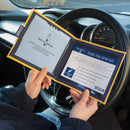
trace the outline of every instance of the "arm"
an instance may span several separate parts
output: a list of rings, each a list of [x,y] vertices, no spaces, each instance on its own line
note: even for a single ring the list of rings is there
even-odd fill
[[[92,128],[91,124],[88,121],[89,118],[96,112],[98,108],[97,101],[91,98],[89,98],[89,91],[87,90],[84,91],[83,94],[82,94],[71,89],[70,88],[70,92],[73,99],[75,103],[75,104],[72,109],[70,113],[70,114],[69,118],[67,118],[62,121],[61,130],[66,130],[64,129],[71,130],[91,130]]]
[[[36,104],[37,100],[38,99],[33,100],[30,98],[26,92],[25,88],[25,84],[23,83],[22,82],[19,86],[15,87],[12,86],[8,87],[9,86],[1,88],[0,97],[0,101],[4,101],[3,102],[17,107],[23,110],[28,111],[32,111],[35,104]]]
[[[86,121],[97,111],[98,107],[97,101],[89,97],[89,91],[86,89],[83,93],[83,94],[77,92],[71,89],[70,92],[73,99],[76,104],[74,106],[71,111],[70,116],[71,117],[81,119],[85,121]]]
[[[92,130],[92,127],[90,123],[80,119],[76,118],[67,118],[65,119],[64,119],[60,122],[62,122],[60,129],[61,130]]]
[[[49,87],[50,84],[51,86],[51,80],[49,78],[45,77],[47,73],[47,68],[43,68],[41,72],[39,73],[35,71],[33,71],[31,70],[28,75],[28,77],[25,84],[23,83],[18,86],[19,87],[13,88],[15,87],[5,88],[1,88],[0,96],[0,100],[6,103],[10,104],[14,106],[16,106],[23,110],[28,111],[32,111],[37,101],[37,97],[39,94],[42,86],[42,89],[46,88],[47,90]]]

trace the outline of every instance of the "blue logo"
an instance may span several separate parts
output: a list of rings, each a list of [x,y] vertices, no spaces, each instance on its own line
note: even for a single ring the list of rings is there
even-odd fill
[[[64,75],[70,78],[72,78],[73,74],[74,74],[75,70],[69,67],[67,67],[65,72]]]

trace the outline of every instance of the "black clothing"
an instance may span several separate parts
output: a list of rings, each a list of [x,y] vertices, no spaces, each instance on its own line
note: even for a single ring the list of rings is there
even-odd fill
[[[25,90],[24,84],[20,84],[18,87],[14,88],[15,87],[7,88],[0,88],[0,130],[56,130],[56,126],[50,121],[47,120],[47,119],[35,114],[36,113],[32,113],[34,107],[37,101],[37,99],[33,100],[28,96]],[[66,118],[61,120],[61,126],[60,130],[91,130],[92,128],[90,124],[89,123],[79,119],[71,118]]]

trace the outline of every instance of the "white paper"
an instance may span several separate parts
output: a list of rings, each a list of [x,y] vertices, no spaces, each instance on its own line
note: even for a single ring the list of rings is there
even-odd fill
[[[61,31],[59,31],[54,27],[49,24],[44,19],[37,15],[36,15],[32,21],[22,40],[18,49],[15,54],[15,55],[20,57],[29,62],[40,67],[40,68],[47,67],[49,72],[52,73],[58,61],[62,54],[70,39],[70,37],[65,34]]]
[[[72,52],[61,74],[61,76],[62,76],[71,80],[88,88],[97,92],[101,94],[105,94],[104,93],[107,87],[109,81],[111,77],[116,66],[116,65],[92,57],[81,53],[76,51],[72,51]]]

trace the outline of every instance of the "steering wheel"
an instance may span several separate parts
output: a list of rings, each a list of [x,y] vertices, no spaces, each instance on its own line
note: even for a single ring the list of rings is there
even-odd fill
[[[98,19],[99,20],[111,27],[111,28],[114,32],[117,38],[116,44],[116,48],[119,50],[127,52],[126,56],[119,73],[117,77],[117,78],[107,102],[106,105],[103,105],[99,103],[99,110],[103,110],[113,105],[119,98],[123,92],[128,82],[129,73],[130,65],[130,52],[129,41],[127,36],[121,25],[120,25],[118,21],[117,21],[109,14],[108,13],[98,9],[86,8],[82,8],[84,9],[78,9],[70,12],[60,17],[56,22],[58,24],[64,28],[66,29],[74,20],[85,17]],[[55,111],[61,114],[61,115],[68,116],[71,108],[73,105],[74,104],[69,94],[69,88],[63,86],[55,82],[53,82],[52,85],[49,90],[41,90],[41,95],[42,97],[49,106]]]

